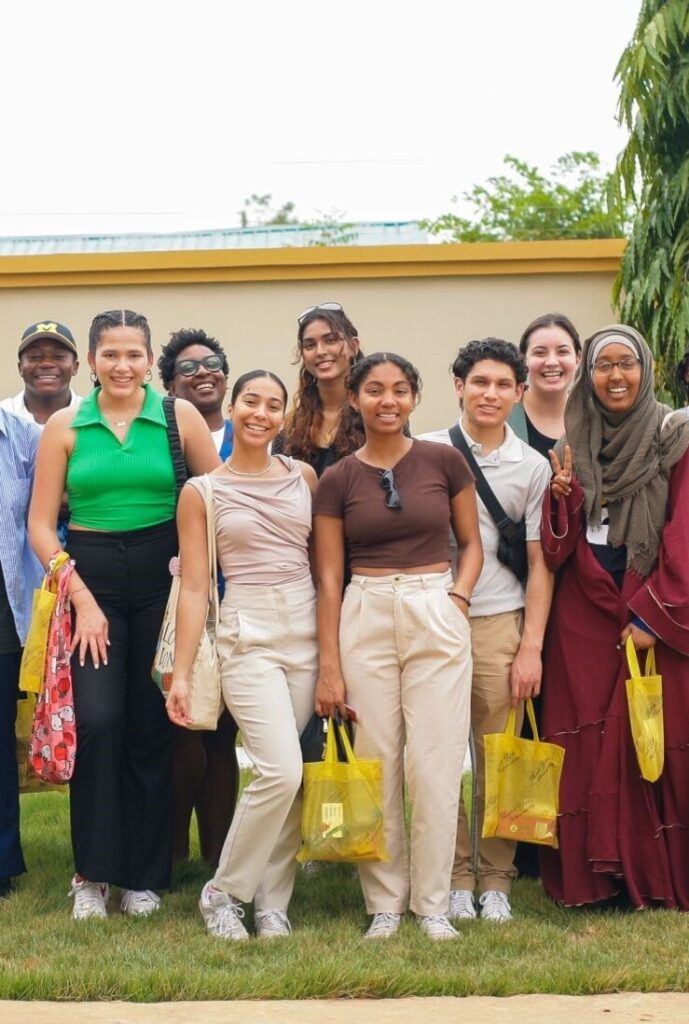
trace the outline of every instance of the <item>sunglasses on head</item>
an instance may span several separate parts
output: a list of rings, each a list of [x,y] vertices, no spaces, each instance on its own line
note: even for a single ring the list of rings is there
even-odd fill
[[[213,354],[199,360],[191,358],[181,360],[175,363],[175,372],[187,377],[195,376],[201,366],[211,372],[217,372],[223,369],[223,361],[221,355]]]
[[[301,324],[303,320],[313,312],[320,310],[343,312],[343,308],[342,305],[336,302],[326,302],[311,306],[310,306],[297,317],[298,324]]]
[[[384,504],[386,508],[394,510],[402,510],[402,504],[401,497],[395,483],[394,475],[392,469],[379,471],[379,482],[381,487],[385,492]]]

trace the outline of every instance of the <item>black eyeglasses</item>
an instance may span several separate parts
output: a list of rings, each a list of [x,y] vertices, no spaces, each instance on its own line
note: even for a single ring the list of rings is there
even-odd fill
[[[191,358],[181,360],[175,363],[174,371],[186,377],[191,377],[195,375],[201,366],[211,372],[217,372],[221,370],[223,366],[223,361],[220,355],[214,354],[206,357],[200,360]]]
[[[640,360],[632,356],[629,356],[615,361],[604,359],[597,360],[593,365],[593,371],[605,375],[612,373],[613,367],[617,366],[622,372],[627,373],[632,372],[640,364]]]
[[[336,302],[326,302],[311,306],[298,315],[297,320],[299,325],[310,314],[316,311],[321,310],[343,312],[343,308],[342,305]]]
[[[394,510],[402,510],[402,504],[401,497],[396,486],[392,468],[379,472],[379,479],[380,485],[385,492],[384,504],[386,508]]]

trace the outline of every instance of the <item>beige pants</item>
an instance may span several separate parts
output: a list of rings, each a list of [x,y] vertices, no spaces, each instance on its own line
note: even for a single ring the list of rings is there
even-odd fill
[[[240,729],[245,750],[253,764],[254,777],[243,792],[221,854],[213,885],[244,902],[254,900],[256,909],[287,909],[293,888],[300,837],[302,763],[299,736],[313,712],[314,692],[318,668],[314,588],[310,578],[278,586],[228,585],[222,606],[218,645],[221,660],[223,698]]]
[[[345,594],[340,624],[340,649],[348,702],[357,710],[356,753],[363,758],[380,758],[383,763],[383,795],[386,844],[391,861],[360,864],[359,870],[367,911],[402,913],[409,907],[419,916],[447,913],[462,767],[468,739],[471,669],[470,630],[467,620],[446,592],[453,586],[450,572],[415,576],[354,577]],[[411,865],[406,851],[404,807],[405,741],[406,745],[406,780],[411,806]]]
[[[471,619],[473,670],[471,697],[471,723],[477,755],[476,778],[478,853],[477,874],[474,878],[471,863],[471,839],[463,802],[459,806],[455,856],[452,874],[452,889],[474,890],[477,884],[481,893],[492,890],[510,893],[512,879],[517,875],[513,865],[516,842],[498,838],[482,839],[484,803],[484,734],[504,731],[511,706],[510,669],[519,647],[523,625],[523,610],[489,616],[479,616]],[[523,713],[523,701],[519,707],[517,717],[517,736],[520,732]]]

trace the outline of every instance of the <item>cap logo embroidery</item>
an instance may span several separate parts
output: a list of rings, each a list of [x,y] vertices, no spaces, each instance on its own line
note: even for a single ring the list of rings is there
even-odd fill
[[[36,325],[35,332],[36,333],[40,331],[51,333],[58,333],[58,324],[51,322],[46,323],[41,323]]]

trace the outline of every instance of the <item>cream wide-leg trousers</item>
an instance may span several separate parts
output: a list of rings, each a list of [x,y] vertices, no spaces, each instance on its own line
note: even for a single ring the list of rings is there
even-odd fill
[[[358,713],[355,748],[358,757],[382,759],[385,838],[391,861],[358,865],[367,912],[404,913],[408,907],[418,915],[446,914],[448,907],[462,769],[468,740],[472,668],[470,625],[448,593],[454,583],[450,573],[377,577],[354,576],[345,593],[340,622],[340,652],[348,702]],[[406,782],[412,810],[410,860],[406,850],[404,808],[405,742],[406,746]]]
[[[310,577],[280,586],[228,585],[223,601],[217,643],[221,664],[223,697],[241,732],[244,748],[253,765],[254,777],[242,793],[212,884],[244,902],[254,900],[255,910],[287,910],[297,867],[295,857],[300,845],[302,764],[299,737],[314,710],[314,693],[318,667],[315,594]]]

